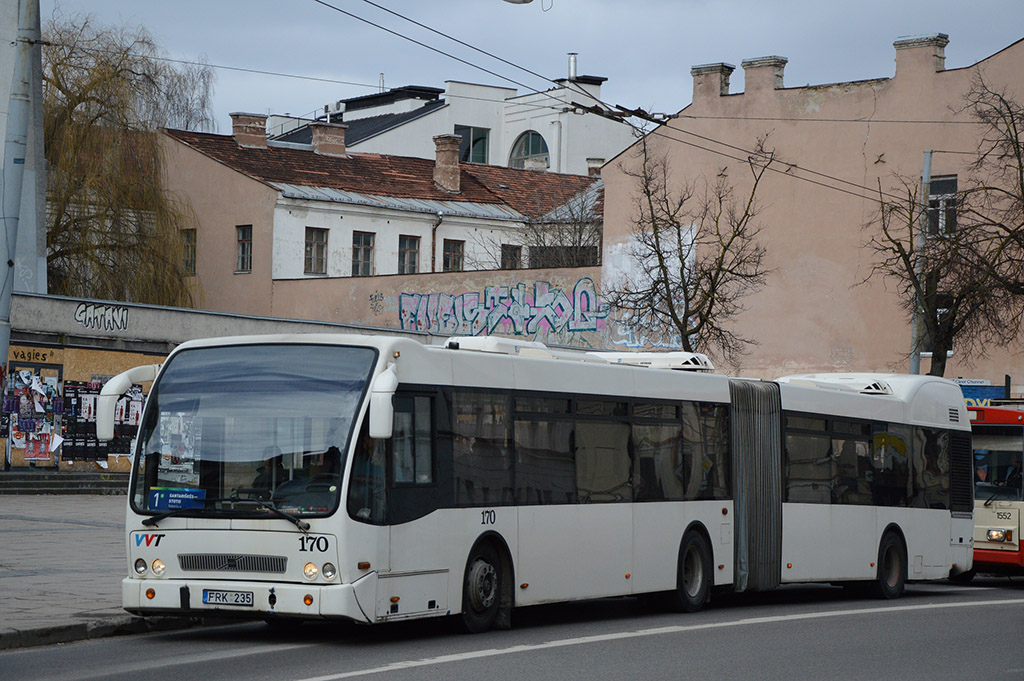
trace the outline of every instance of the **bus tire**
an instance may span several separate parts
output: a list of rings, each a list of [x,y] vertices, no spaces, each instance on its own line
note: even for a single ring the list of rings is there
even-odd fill
[[[889,531],[884,534],[879,546],[876,578],[873,584],[874,596],[885,599],[894,599],[899,597],[904,589],[907,573],[907,555],[902,541],[895,532]]]
[[[707,601],[710,593],[712,577],[711,552],[707,542],[701,533],[696,531],[688,531],[684,537],[680,548],[677,573],[677,589],[673,592],[672,603],[674,609],[684,612],[698,612]]]
[[[498,554],[493,545],[485,541],[477,544],[471,552],[467,561],[464,579],[462,611],[461,621],[462,627],[467,633],[481,633],[491,629],[494,625],[500,609],[503,584],[502,565]]]

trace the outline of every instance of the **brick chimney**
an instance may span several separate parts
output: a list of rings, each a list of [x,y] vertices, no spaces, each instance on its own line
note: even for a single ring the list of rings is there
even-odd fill
[[[345,134],[348,125],[330,123],[317,121],[310,124],[312,132],[312,146],[315,153],[323,155],[342,157],[346,157]]]
[[[780,56],[767,56],[757,58],[742,60],[741,65],[744,70],[744,90],[746,94],[757,91],[783,89],[783,72],[788,59]]]
[[[602,168],[605,162],[605,158],[587,158],[586,160],[588,171],[588,176],[600,176]]]
[[[929,74],[944,70],[944,48],[949,43],[948,35],[941,33],[931,35],[913,36],[907,36],[897,39],[893,44],[896,51],[896,76],[911,74]]]
[[[459,152],[461,137],[456,135],[438,135],[433,138],[436,150],[436,154],[433,177],[435,184],[445,192],[456,193],[460,192],[460,181]]]
[[[267,115],[235,112],[230,114],[232,121],[232,133],[237,143],[242,147],[263,148],[267,147],[267,138],[266,127]]]
[[[700,100],[707,100],[729,94],[729,81],[731,73],[735,70],[735,66],[723,62],[699,65],[690,68],[693,79],[693,102]]]

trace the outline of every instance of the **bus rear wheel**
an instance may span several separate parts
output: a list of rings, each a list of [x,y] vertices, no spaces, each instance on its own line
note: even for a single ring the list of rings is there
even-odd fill
[[[874,594],[878,597],[886,599],[894,599],[899,597],[903,592],[906,580],[907,560],[906,551],[900,538],[893,532],[887,532],[883,537],[879,547],[876,579],[873,585]]]
[[[475,546],[468,560],[464,579],[462,617],[462,628],[469,633],[480,633],[491,629],[497,617],[501,603],[502,584],[501,563],[496,550],[489,543],[482,543]]]
[[[708,599],[710,593],[712,577],[711,562],[711,553],[705,538],[698,532],[691,531],[685,535],[680,549],[677,576],[677,588],[673,593],[672,604],[675,609],[684,612],[697,612],[702,608]]]

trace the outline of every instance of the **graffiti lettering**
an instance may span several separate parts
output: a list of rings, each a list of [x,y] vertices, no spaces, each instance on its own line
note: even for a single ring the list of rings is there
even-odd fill
[[[631,315],[623,312],[615,321],[613,334],[610,340],[614,345],[626,347],[632,349],[664,349],[677,350],[682,347],[681,337],[678,332],[672,332],[665,330],[658,332],[642,328],[633,322]]]
[[[541,336],[551,333],[559,334],[597,331],[609,314],[609,304],[599,300],[593,280],[585,276],[577,281],[570,295],[564,290],[545,281],[535,281],[531,291],[525,283],[518,283],[512,286],[488,286],[481,292],[468,292],[457,295],[438,293],[404,293],[400,295],[399,314],[402,329],[453,335],[484,335],[496,333],[518,336]]]
[[[379,291],[376,291],[369,296],[370,308],[374,315],[376,316],[380,315],[383,310],[383,303],[385,298],[384,294]]]
[[[86,328],[109,331],[114,330],[127,330],[129,318],[129,308],[124,306],[99,305],[82,303],[77,306],[74,315],[74,320]]]
[[[45,351],[34,350],[14,349],[12,347],[11,354],[12,359],[21,361],[42,362],[46,362],[49,357],[49,353]]]

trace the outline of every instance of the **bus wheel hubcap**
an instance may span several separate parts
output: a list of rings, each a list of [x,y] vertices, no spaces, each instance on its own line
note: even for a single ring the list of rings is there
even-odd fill
[[[471,566],[469,574],[469,597],[474,611],[483,611],[492,606],[497,596],[497,573],[494,567],[488,562],[478,558]]]

